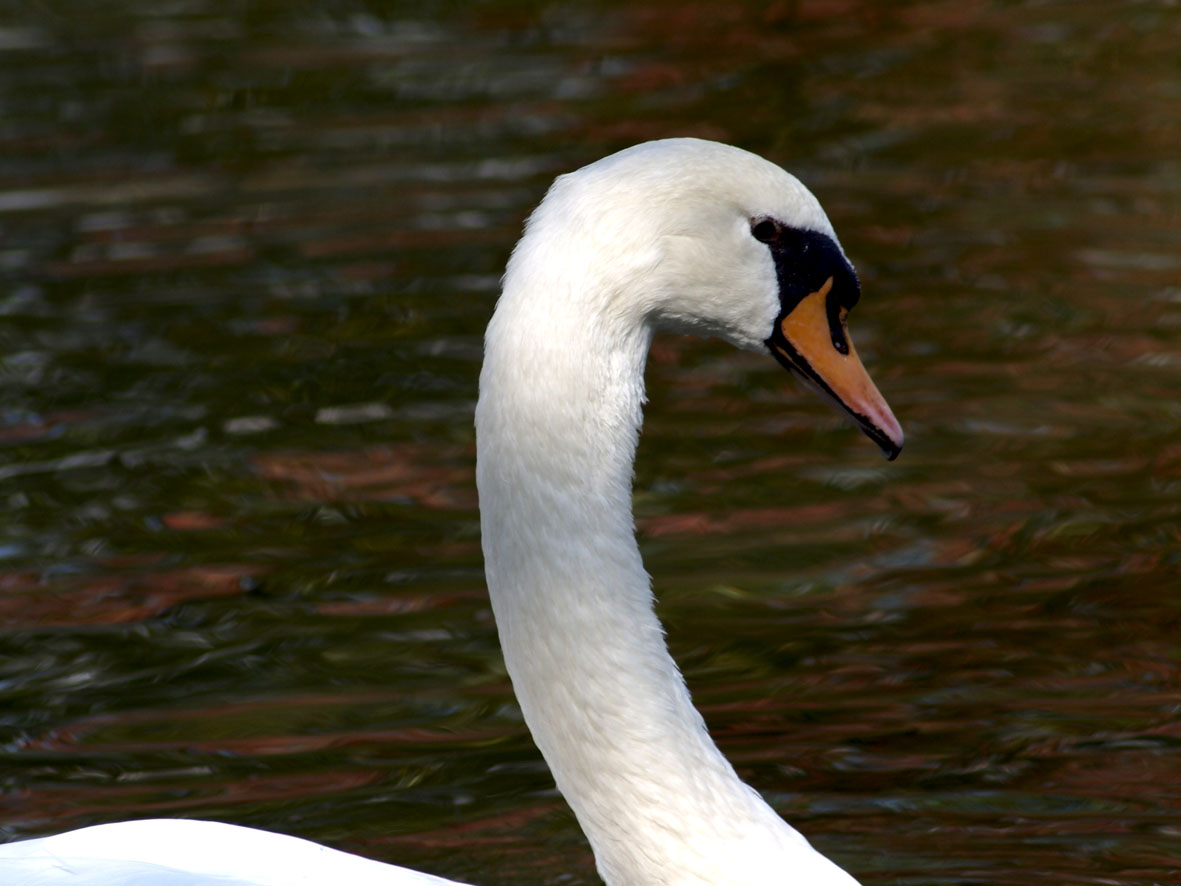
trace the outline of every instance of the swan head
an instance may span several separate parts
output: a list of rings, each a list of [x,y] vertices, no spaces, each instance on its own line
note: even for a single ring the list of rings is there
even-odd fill
[[[736,147],[695,139],[669,139],[637,145],[558,178],[530,221],[509,265],[505,284],[529,268],[561,266],[561,273],[590,284],[578,287],[579,297],[593,297],[603,302],[585,312],[588,322],[632,324],[719,337],[745,349],[767,353],[845,411],[892,461],[904,443],[902,429],[861,363],[847,329],[848,314],[860,299],[859,281],[818,201],[799,180],[765,159]],[[534,279],[532,291],[574,290],[557,279]]]

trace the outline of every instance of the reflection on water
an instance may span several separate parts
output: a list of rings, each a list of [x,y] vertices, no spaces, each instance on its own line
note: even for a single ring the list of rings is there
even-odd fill
[[[553,175],[643,138],[689,133],[740,143],[791,167],[820,194],[861,274],[866,297],[852,319],[857,343],[908,432],[908,451],[887,466],[861,436],[762,359],[705,342],[658,339],[649,367],[651,404],[638,466],[636,518],[675,652],[718,739],[744,775],[823,848],[869,884],[1174,883],[1180,866],[1181,738],[1178,332],[1181,328],[1181,79],[1175,61],[1181,18],[1170,3],[809,2],[789,4],[477,5],[262,4],[233,14],[214,4],[42,4],[0,24],[0,502],[4,835],[21,836],[145,814],[201,816],[269,827],[479,883],[596,882],[587,849],[523,729],[501,666],[480,569],[471,423],[482,329],[519,224]]]

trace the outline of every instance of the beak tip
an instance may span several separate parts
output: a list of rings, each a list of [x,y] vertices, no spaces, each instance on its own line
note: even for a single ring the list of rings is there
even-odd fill
[[[891,462],[897,458],[904,445],[904,432],[899,424],[887,407],[887,413],[879,423],[875,423],[874,432],[871,436],[878,444],[884,457]]]

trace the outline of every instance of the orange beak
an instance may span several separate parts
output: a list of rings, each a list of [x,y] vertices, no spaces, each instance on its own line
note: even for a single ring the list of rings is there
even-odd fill
[[[834,321],[830,319],[827,301],[833,282],[831,276],[821,288],[805,297],[782,320],[769,342],[780,362],[794,370],[848,413],[865,433],[877,443],[888,460],[896,458],[903,446],[904,434],[892,411],[864,368],[846,331],[846,308],[840,308]]]

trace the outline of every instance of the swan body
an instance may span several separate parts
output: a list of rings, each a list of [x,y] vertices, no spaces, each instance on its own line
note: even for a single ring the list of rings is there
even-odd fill
[[[477,476],[487,580],[508,670],[531,732],[592,845],[599,873],[609,886],[751,886],[857,886],[854,879],[814,849],[739,778],[713,742],[666,647],[634,536],[630,486],[644,399],[643,372],[651,336],[657,328],[717,336],[743,348],[767,352],[845,409],[891,459],[901,447],[902,431],[864,370],[847,336],[846,315],[859,296],[856,278],[820,205],[803,185],[773,164],[737,148],[693,139],[674,139],[638,145],[559,178],[533,214],[509,262],[500,299],[488,328],[477,410]],[[159,820],[105,825],[0,848],[0,883],[19,883],[20,864],[46,864],[27,883],[278,884],[442,884],[448,881],[337,852],[294,838],[209,822]],[[81,879],[87,863],[156,866],[176,879]]]
[[[298,838],[224,823],[194,820],[158,819],[97,825],[49,837],[0,846],[0,882],[7,886],[274,886],[457,886],[453,881],[349,854]]]

